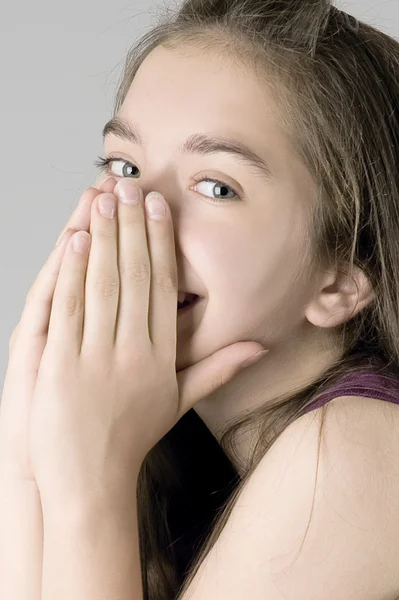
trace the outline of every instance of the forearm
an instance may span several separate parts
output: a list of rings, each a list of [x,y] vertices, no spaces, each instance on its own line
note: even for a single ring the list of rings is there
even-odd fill
[[[34,482],[26,482],[15,479],[11,476],[0,476],[0,600],[41,600],[41,588],[43,553],[43,522],[40,495]]]
[[[44,509],[44,540],[42,600],[85,600],[92,598],[98,600],[143,600],[139,550],[136,495],[132,494],[131,500],[123,505],[112,506],[106,502],[92,502],[89,498],[73,510],[69,507],[53,507],[48,510]]]

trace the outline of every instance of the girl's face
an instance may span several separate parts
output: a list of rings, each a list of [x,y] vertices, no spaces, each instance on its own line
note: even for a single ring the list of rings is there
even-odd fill
[[[278,109],[254,75],[240,67],[236,62],[216,55],[211,58],[198,50],[179,52],[157,47],[146,59],[137,73],[118,115],[133,130],[140,133],[142,144],[109,134],[104,141],[105,155],[124,160],[110,164],[111,173],[118,179],[123,176],[134,178],[146,194],[155,190],[164,195],[171,209],[175,234],[179,289],[200,295],[204,299],[185,314],[178,317],[177,371],[198,362],[222,348],[238,341],[257,341],[272,350],[261,362],[269,372],[269,380],[283,377],[282,368],[293,374],[292,366],[299,355],[291,349],[303,346],[299,359],[303,368],[306,349],[306,365],[313,351],[309,342],[317,335],[319,353],[321,337],[326,331],[312,324],[311,304],[319,293],[321,281],[319,274],[298,276],[304,263],[308,232],[308,221],[316,190],[314,182],[276,121]],[[238,148],[242,145],[268,167],[270,173],[254,166],[242,157],[227,151],[211,151],[217,141],[222,143],[222,138]],[[297,363],[301,378],[307,376]],[[203,177],[212,180],[195,183]]]

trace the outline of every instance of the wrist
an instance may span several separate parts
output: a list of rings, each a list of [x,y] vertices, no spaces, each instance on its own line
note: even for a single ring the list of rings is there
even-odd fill
[[[121,483],[82,490],[78,493],[65,495],[56,497],[55,494],[42,496],[43,517],[46,522],[58,526],[61,520],[63,525],[67,527],[90,522],[96,523],[103,515],[118,514],[122,515],[130,512],[132,507],[136,505],[137,499],[136,497],[138,476],[136,475]]]

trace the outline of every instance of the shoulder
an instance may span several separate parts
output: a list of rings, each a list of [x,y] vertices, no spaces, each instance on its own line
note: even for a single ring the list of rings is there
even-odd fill
[[[357,396],[342,396],[334,399],[324,406],[324,422],[322,423],[323,407],[300,417],[286,429],[259,464],[258,477],[262,480],[266,473],[281,470],[283,464],[291,473],[291,478],[298,469],[309,484],[314,480],[316,493],[349,518],[353,517],[358,526],[370,529],[371,518],[376,526],[384,527],[389,522],[399,536],[399,521],[395,499],[399,497],[399,406],[379,399]],[[296,484],[287,476],[286,485],[291,487]]]
[[[331,598],[352,598],[351,589],[355,598],[382,597],[394,586],[399,594],[399,520],[397,506],[399,495],[399,406],[379,399],[356,396],[342,396],[334,399],[325,406],[324,424],[320,435],[323,409],[318,409],[299,418],[286,429],[258,466],[256,494],[259,502],[264,493],[269,494],[272,488],[277,501],[272,507],[279,515],[278,524],[287,524],[291,531],[286,533],[287,545],[279,548],[280,558],[271,560],[273,564],[286,568],[298,553],[298,567],[307,570],[302,597],[310,597],[305,588],[312,581],[316,587],[324,579],[324,585],[328,585],[328,569],[332,577],[340,577],[339,593],[331,594]],[[287,521],[287,512],[291,507],[295,497],[294,523]],[[303,548],[299,551],[304,534],[309,521],[310,525]],[[358,596],[355,590],[364,584],[364,596]],[[317,597],[330,598],[321,588]],[[346,581],[346,593],[342,593],[342,583]],[[297,552],[290,554],[289,545]],[[362,584],[358,579],[362,572]]]
[[[246,597],[274,600],[297,598],[312,600],[369,600],[377,598],[394,599],[399,593],[399,578],[397,571],[399,556],[399,523],[396,500],[399,496],[399,464],[398,417],[389,403],[368,398],[347,396],[334,399],[327,404],[321,439],[320,432],[322,408],[305,414],[289,426],[279,437],[257,466],[240,491],[227,522],[215,544],[203,562],[185,600],[203,600],[212,596],[212,590],[221,590],[218,598],[236,600]]]
[[[338,498],[340,490],[342,501],[351,501],[350,495],[353,490],[352,504],[367,494],[370,500],[374,495],[378,496],[378,506],[396,511],[393,491],[399,492],[399,406],[394,404],[377,399],[357,396],[342,396],[333,399],[325,406],[303,415],[286,428],[260,462],[252,477],[260,482],[270,481],[275,477],[277,481],[289,487],[295,486],[298,480],[296,473],[300,472],[307,482],[314,481],[317,473],[318,478],[316,489],[328,491],[331,486],[331,494]],[[323,407],[325,416],[322,424]],[[377,483],[383,487],[375,488]],[[367,509],[373,508],[367,503]],[[336,487],[340,481],[342,486]]]
[[[390,486],[390,493],[395,486],[399,486],[399,406],[382,400],[359,396],[340,396],[332,400],[322,407],[306,414],[294,421],[279,437],[259,464],[257,477],[263,477],[265,473],[276,469],[280,471],[282,465],[289,467],[297,462],[297,467],[302,462],[309,475],[321,469],[328,475],[338,477],[337,468],[344,469],[347,474],[352,473],[354,478],[352,482],[362,486],[371,485],[370,477],[376,477],[380,480],[386,480],[385,490]],[[387,497],[387,503],[392,504],[392,497]],[[324,411],[324,423],[321,422]]]

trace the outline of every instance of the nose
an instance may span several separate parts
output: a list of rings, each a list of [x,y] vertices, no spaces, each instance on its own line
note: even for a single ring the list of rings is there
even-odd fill
[[[100,176],[94,186],[102,191],[113,193],[116,184],[123,179],[128,179],[133,181],[143,192],[143,199],[145,200],[146,196],[151,192],[159,192],[166,200],[170,210],[174,226],[177,226],[178,218],[178,196],[181,192],[169,186],[151,183],[151,182],[143,184],[141,179],[140,183],[131,177],[124,177],[113,175],[106,177]]]

